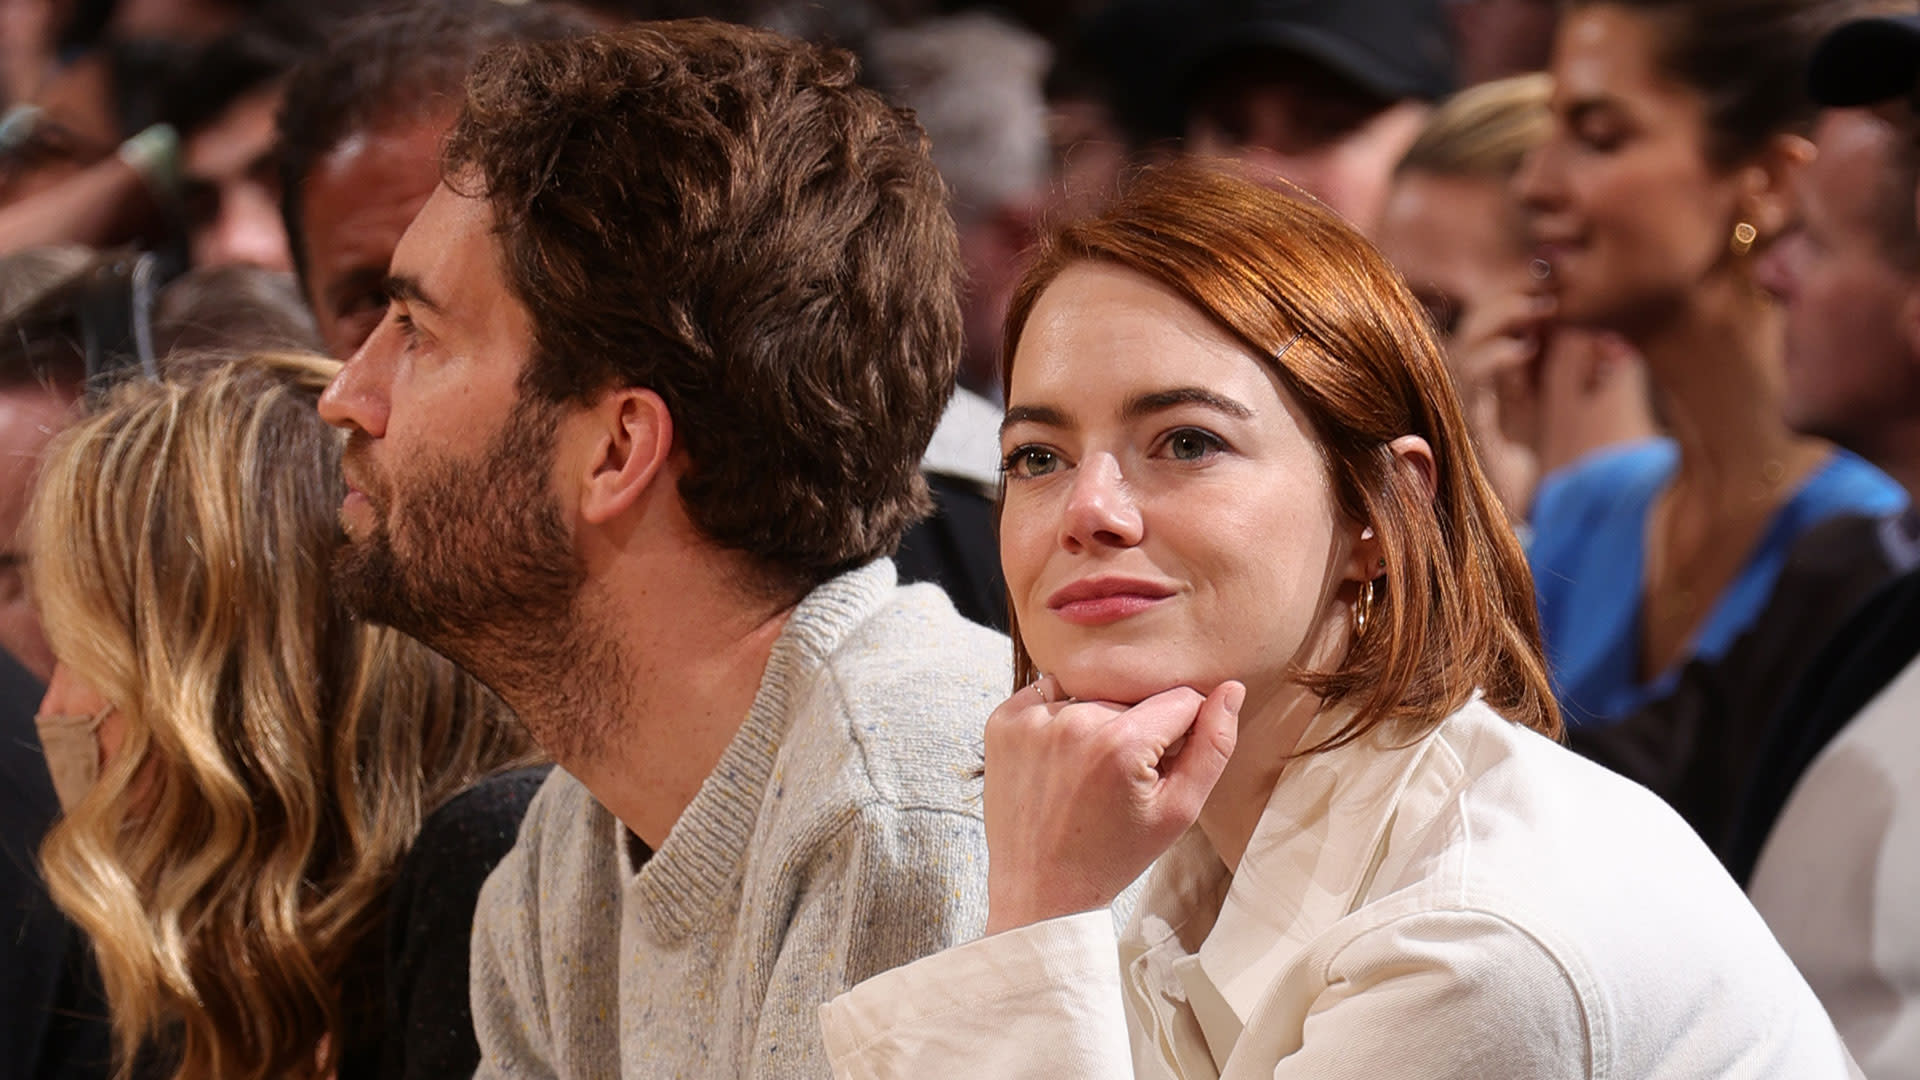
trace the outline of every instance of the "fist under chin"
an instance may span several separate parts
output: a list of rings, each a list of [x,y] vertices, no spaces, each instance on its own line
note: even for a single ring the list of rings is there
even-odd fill
[[[1193,688],[1203,695],[1210,693],[1225,677],[1199,672],[1183,672],[1170,669],[1154,669],[1146,666],[1104,663],[1076,663],[1070,661],[1052,673],[1065,697],[1083,701],[1102,701],[1130,707],[1158,694],[1182,686]]]

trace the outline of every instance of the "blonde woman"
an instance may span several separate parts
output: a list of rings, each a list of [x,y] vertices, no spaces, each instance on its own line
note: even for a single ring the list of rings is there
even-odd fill
[[[1520,205],[1510,186],[1526,155],[1552,133],[1551,78],[1537,73],[1487,83],[1462,91],[1436,109],[1397,166],[1379,231],[1380,248],[1402,273],[1435,322],[1484,468],[1514,522],[1524,522],[1541,478],[1595,450],[1656,435],[1642,363],[1629,346],[1613,335],[1550,325],[1552,306]]]
[[[58,664],[38,723],[66,813],[41,852],[54,899],[91,937],[106,989],[121,1072],[203,1078],[450,1074],[473,1065],[465,976],[467,929],[480,881],[509,844],[537,778],[511,773],[454,796],[527,753],[518,724],[488,692],[413,640],[351,619],[329,596],[328,572],[340,491],[340,436],[319,420],[314,403],[338,365],[312,356],[178,363],[165,380],[129,382],[50,446],[29,518],[33,584]],[[396,893],[395,876],[404,856],[413,867]]]

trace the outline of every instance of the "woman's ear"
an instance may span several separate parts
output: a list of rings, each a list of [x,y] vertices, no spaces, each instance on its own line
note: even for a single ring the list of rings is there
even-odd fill
[[[1800,135],[1781,134],[1772,137],[1753,161],[1741,169],[1741,190],[1737,206],[1738,217],[1755,227],[1761,244],[1776,240],[1792,223],[1795,211],[1795,188],[1804,169],[1817,155],[1817,149],[1810,140]]]
[[[1426,497],[1430,502],[1437,489],[1437,463],[1429,443],[1421,436],[1409,434],[1401,436],[1391,441],[1388,446],[1394,455],[1396,467],[1411,472],[1423,489]]]
[[[1394,468],[1407,473],[1430,502],[1437,484],[1437,465],[1429,443],[1419,435],[1404,435],[1393,440],[1387,445],[1394,456]],[[1357,582],[1373,580],[1385,572],[1384,551],[1376,529],[1370,525],[1363,525],[1350,546],[1347,575],[1349,580]]]

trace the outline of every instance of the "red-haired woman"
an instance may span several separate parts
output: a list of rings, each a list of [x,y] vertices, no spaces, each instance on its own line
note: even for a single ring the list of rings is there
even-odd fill
[[[1106,214],[1057,234],[1017,292],[1009,319],[1002,555],[1016,627],[1019,690],[989,720],[985,745],[991,936],[871,979],[822,1011],[828,1048],[840,1076],[1469,1077],[1844,1077],[1851,1064],[1827,1016],[1740,892],[1684,824],[1651,794],[1565,751],[1542,660],[1526,563],[1469,445],[1460,408],[1420,308],[1376,252],[1332,214],[1233,177],[1185,165],[1150,175]],[[1157,858],[1118,939],[1108,905]]]

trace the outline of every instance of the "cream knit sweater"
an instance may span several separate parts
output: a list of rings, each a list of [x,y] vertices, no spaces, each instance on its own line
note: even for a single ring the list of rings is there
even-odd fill
[[[624,827],[571,776],[556,769],[528,812],[517,845],[488,881],[476,912],[471,981],[474,1020],[483,1058],[477,1077],[684,1078],[826,1076],[816,1007],[872,975],[979,935],[986,919],[986,851],[976,778],[984,719],[1008,692],[1009,654],[1006,638],[960,619],[937,587],[897,587],[892,564],[883,560],[822,585],[797,607],[773,650],[756,699],[741,730],[657,853],[636,874],[630,866]]]

